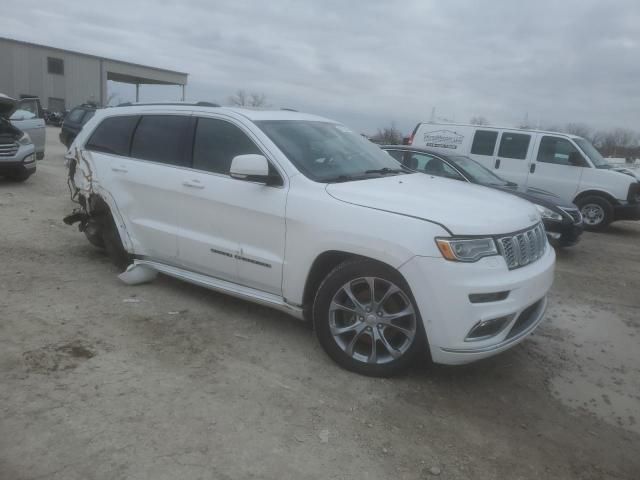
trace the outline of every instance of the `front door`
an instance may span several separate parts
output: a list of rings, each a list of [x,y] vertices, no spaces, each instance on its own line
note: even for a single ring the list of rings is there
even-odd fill
[[[39,100],[36,98],[25,98],[19,100],[16,111],[12,115],[10,120],[13,125],[29,135],[39,156],[44,152],[45,144],[45,122],[39,107]]]
[[[181,180],[182,199],[181,204],[179,247],[179,262],[188,268],[209,275],[275,294],[281,294],[282,271],[284,258],[286,190],[284,184],[271,186],[232,178],[229,174],[232,158],[242,154],[263,154],[246,130],[229,121],[218,118],[200,117],[197,121],[193,146],[192,169],[183,172]]]
[[[551,135],[541,135],[537,142],[537,154],[534,161],[531,165],[527,186],[547,190],[559,196],[567,201],[572,202],[578,189],[584,168],[583,163],[574,161],[574,159],[582,159],[582,155],[579,151],[568,139]]]

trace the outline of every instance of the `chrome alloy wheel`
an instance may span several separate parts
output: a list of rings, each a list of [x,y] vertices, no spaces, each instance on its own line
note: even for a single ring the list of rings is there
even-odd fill
[[[345,284],[333,296],[329,309],[329,325],[331,334],[339,347],[353,359],[370,364],[382,364],[390,362],[402,356],[410,348],[417,331],[416,315],[412,302],[400,288],[388,280],[375,277],[359,277]]]
[[[604,221],[605,217],[605,212],[602,206],[594,203],[589,203],[582,206],[581,211],[583,218],[584,223],[590,226],[596,226],[600,224]]]

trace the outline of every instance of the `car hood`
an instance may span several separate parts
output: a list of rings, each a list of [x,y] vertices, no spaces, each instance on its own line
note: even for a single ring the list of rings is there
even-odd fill
[[[18,103],[15,99],[12,98],[0,93],[0,117],[7,119],[12,115],[16,108]]]
[[[330,184],[326,187],[327,193],[338,200],[361,206],[413,217],[437,223],[445,227],[454,235],[494,235],[512,232],[527,228],[540,221],[540,215],[532,204],[506,193],[477,185],[417,173]]]

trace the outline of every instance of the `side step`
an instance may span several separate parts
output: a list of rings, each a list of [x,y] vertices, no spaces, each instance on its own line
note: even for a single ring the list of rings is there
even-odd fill
[[[145,259],[137,259],[119,278],[128,284],[135,284],[148,282],[152,280],[158,272],[196,285],[279,310],[289,314],[299,319],[304,319],[302,308],[286,303],[282,297],[248,287],[205,275],[193,272],[176,267]]]

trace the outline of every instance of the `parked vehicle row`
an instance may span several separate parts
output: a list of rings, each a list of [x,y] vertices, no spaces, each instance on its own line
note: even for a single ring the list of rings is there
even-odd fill
[[[65,117],[61,125],[61,130],[59,136],[61,142],[68,148],[83,127],[93,116],[98,108],[97,104],[86,103],[73,108]]]
[[[496,189],[414,172],[342,124],[323,118],[290,111],[257,111],[183,104],[179,105],[140,105],[97,110],[75,138],[67,155],[70,181],[79,207],[64,221],[78,224],[93,244],[105,248],[115,263],[126,269],[120,278],[130,284],[152,280],[158,272],[268,306],[312,321],[325,352],[344,368],[369,375],[389,375],[405,369],[415,358],[429,354],[434,362],[449,364],[465,363],[496,354],[522,341],[542,321],[553,277],[555,254],[547,242],[540,212],[533,204]]]
[[[29,134],[16,127],[11,119],[14,113],[21,103],[3,94],[0,94],[0,176],[18,181],[24,181],[36,171],[36,157],[37,153],[36,148]]]
[[[640,183],[634,174],[614,169],[586,139],[577,136],[553,132],[454,124],[421,123],[416,126],[410,140],[412,146],[427,148],[437,153],[467,156],[499,174],[503,178],[526,188],[537,188],[552,192],[567,202],[575,203],[580,209],[587,229],[601,230],[616,220],[640,220]]]

